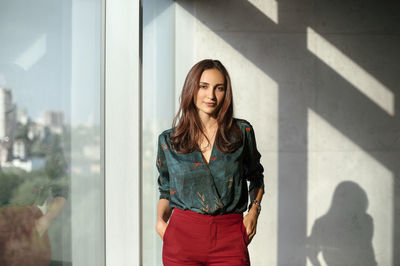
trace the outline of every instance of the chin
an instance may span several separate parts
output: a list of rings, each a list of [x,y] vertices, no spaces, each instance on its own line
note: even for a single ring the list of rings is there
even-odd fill
[[[213,116],[215,112],[214,110],[201,110],[202,112],[210,116]]]

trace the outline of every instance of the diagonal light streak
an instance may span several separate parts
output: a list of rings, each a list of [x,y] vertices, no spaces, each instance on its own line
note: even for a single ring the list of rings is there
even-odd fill
[[[266,0],[268,1],[262,0],[263,1],[255,0],[248,0],[252,5],[265,15],[275,23],[278,24],[278,2],[275,0]]]
[[[395,109],[395,98],[393,92],[391,91],[364,69],[352,60],[323,37],[311,28],[307,27],[307,49],[315,55],[356,88],[388,114],[394,117]]]
[[[20,55],[16,58],[15,63],[21,67],[26,71],[27,71],[35,64],[45,55],[47,47],[47,39],[45,34],[43,34],[38,38]]]

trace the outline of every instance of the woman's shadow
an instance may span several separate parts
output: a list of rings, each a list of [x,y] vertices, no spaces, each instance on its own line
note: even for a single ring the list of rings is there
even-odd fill
[[[373,218],[366,212],[368,205],[368,199],[364,190],[356,183],[350,181],[346,181],[339,184],[335,190],[331,206],[327,213],[316,220],[313,226],[311,234],[307,240],[307,255],[313,265],[321,265],[317,255],[321,252],[325,261],[328,266],[368,266],[377,265],[372,244],[373,230]]]

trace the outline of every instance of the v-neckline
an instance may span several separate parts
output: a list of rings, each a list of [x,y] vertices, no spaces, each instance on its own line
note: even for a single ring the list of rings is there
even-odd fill
[[[214,151],[215,141],[214,139],[213,144],[211,149],[211,153],[210,156],[208,160],[208,163],[205,157],[201,151],[200,147],[199,146],[198,144],[199,150],[198,152],[199,152],[202,159],[206,166],[207,166],[208,168],[211,161],[212,156],[213,158]]]

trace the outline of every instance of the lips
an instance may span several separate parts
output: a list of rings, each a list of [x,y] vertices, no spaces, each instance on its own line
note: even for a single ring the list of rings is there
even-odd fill
[[[208,106],[214,106],[217,104],[213,102],[206,102],[204,103]]]

